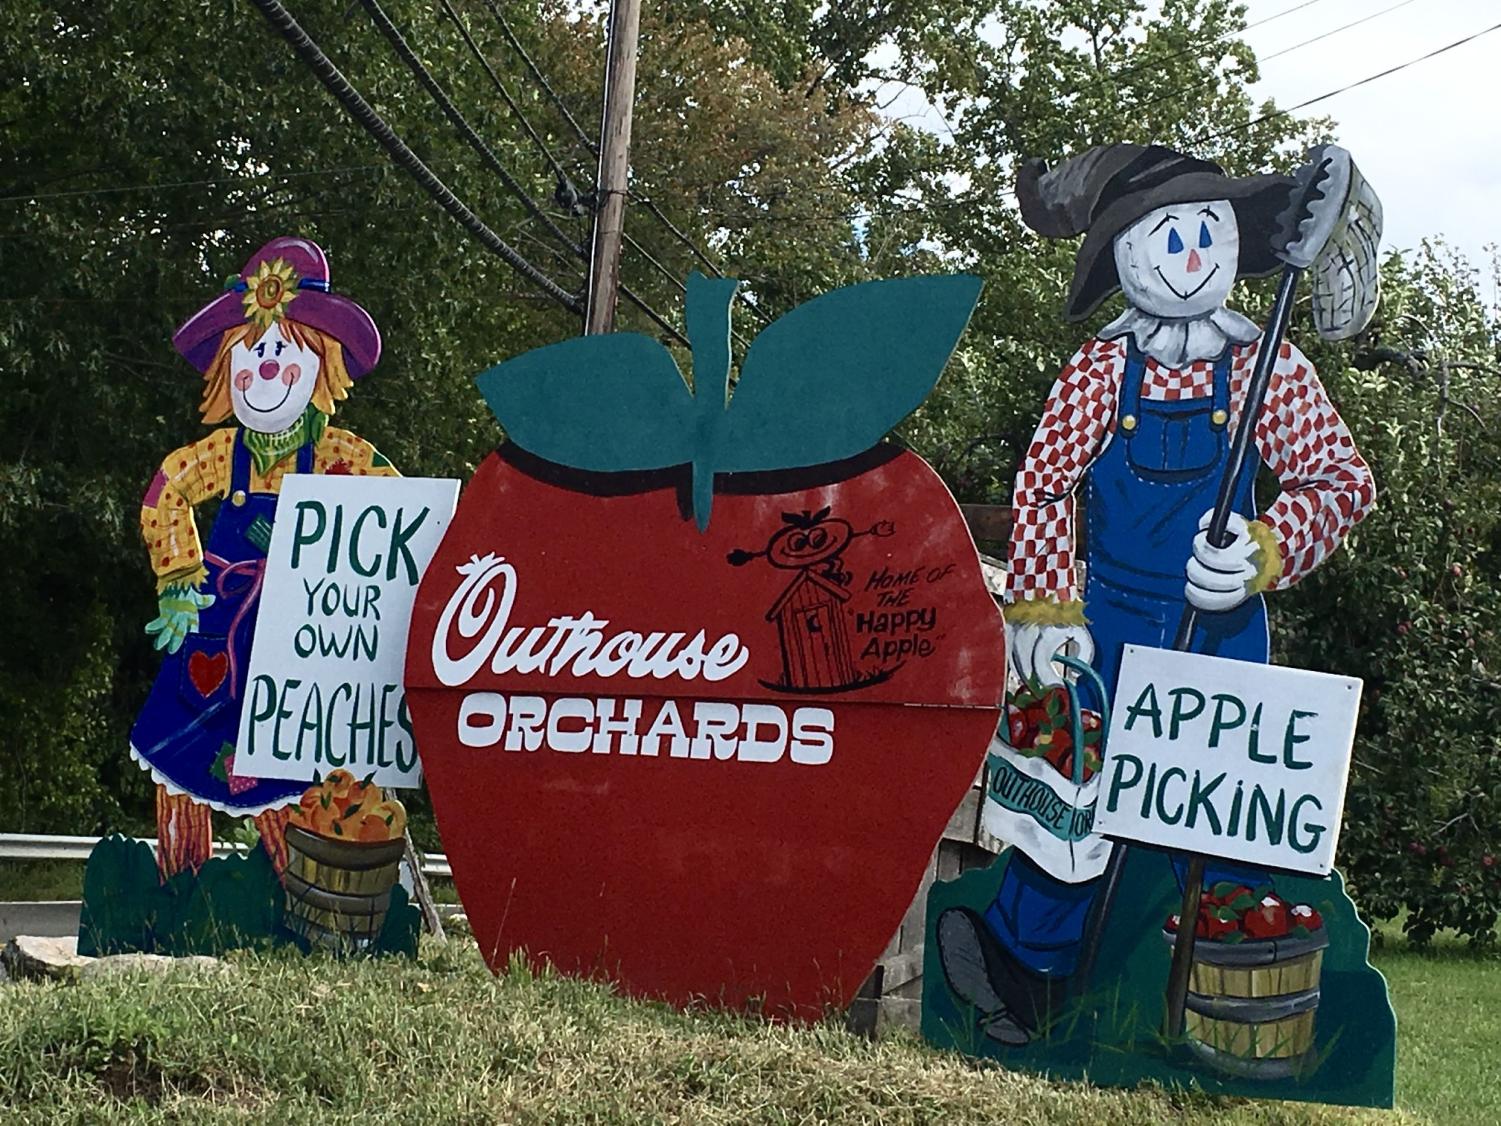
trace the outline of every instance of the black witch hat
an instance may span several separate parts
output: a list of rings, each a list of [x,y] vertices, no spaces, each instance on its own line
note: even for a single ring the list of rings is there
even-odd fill
[[[1271,174],[1232,179],[1214,162],[1185,155],[1163,146],[1119,143],[1092,148],[1049,169],[1042,160],[1027,161],[1018,172],[1017,194],[1023,220],[1044,237],[1061,238],[1086,234],[1078,255],[1065,316],[1070,320],[1082,320],[1119,287],[1113,251],[1114,238],[1146,213],[1165,205],[1224,199],[1232,204],[1240,231],[1239,276],[1259,276],[1273,272],[1282,264],[1274,252],[1279,213],[1286,207],[1295,182],[1291,177]]]

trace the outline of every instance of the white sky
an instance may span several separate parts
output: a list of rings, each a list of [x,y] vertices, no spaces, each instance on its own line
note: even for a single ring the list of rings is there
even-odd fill
[[[1501,83],[1501,30],[1308,108],[1307,115],[1327,115],[1337,122],[1337,139],[1348,148],[1384,203],[1386,246],[1410,249],[1426,236],[1441,234],[1479,265],[1486,259],[1485,244],[1501,241],[1501,115],[1496,92]],[[1290,106],[1407,61],[1501,21],[1501,0],[1414,0],[1404,6],[1262,64],[1263,79],[1253,89],[1258,99],[1273,97],[1280,106]],[[1247,31],[1246,39],[1261,58],[1397,4],[1400,0],[1318,0],[1306,8]],[[1296,0],[1247,0],[1248,25],[1295,6]]]
[[[1386,247],[1412,248],[1425,236],[1442,235],[1478,265],[1488,260],[1487,244],[1501,241],[1501,97],[1501,34],[1499,30],[1450,51],[1311,106],[1302,114],[1334,118],[1337,139],[1348,148],[1384,203]],[[1253,0],[1246,0],[1248,26],[1245,37],[1262,61],[1262,80],[1252,88],[1257,100],[1273,99],[1286,108],[1398,65],[1501,22],[1501,0]],[[889,112],[943,134],[937,111],[911,90],[896,91]],[[1326,33],[1328,37],[1270,60],[1266,57]],[[1369,16],[1360,26],[1336,30]]]

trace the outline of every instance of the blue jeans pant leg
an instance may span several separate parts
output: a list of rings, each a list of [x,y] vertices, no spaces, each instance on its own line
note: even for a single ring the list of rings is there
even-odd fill
[[[985,913],[986,923],[1005,949],[1034,974],[1056,978],[1068,977],[1074,971],[1098,880],[1071,885],[1049,875],[1021,853],[1014,851],[1003,876],[997,896]]]

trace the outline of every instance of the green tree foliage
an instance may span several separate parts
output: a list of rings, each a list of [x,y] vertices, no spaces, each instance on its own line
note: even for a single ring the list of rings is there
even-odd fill
[[[1372,330],[1353,345],[1313,353],[1378,480],[1378,506],[1339,554],[1297,588],[1272,599],[1278,660],[1363,677],[1365,688],[1340,853],[1363,907],[1384,919],[1404,910],[1407,933],[1424,941],[1441,928],[1493,942],[1501,897],[1501,785],[1494,768],[1501,704],[1501,508],[1501,444],[1496,440],[1497,402],[1501,400],[1501,326],[1492,297],[1501,278],[1494,266],[1483,276],[1443,245],[1426,245],[1407,261],[1394,256],[1385,263],[1382,306]]]

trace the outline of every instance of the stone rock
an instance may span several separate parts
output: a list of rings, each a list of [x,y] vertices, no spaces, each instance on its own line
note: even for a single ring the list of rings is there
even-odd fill
[[[206,956],[173,957],[154,954],[132,953],[94,958],[77,954],[77,937],[16,936],[0,952],[0,978],[74,981],[134,973],[162,974],[177,971],[200,973],[226,971],[230,966],[217,958]]]
[[[0,953],[0,963],[12,979],[35,979],[72,980],[77,978],[84,966],[95,960],[78,954],[76,937],[50,937],[21,935],[11,939]]]
[[[85,979],[95,979],[134,973],[164,974],[170,972],[218,973],[230,969],[229,965],[217,958],[203,955],[176,957],[155,954],[129,953],[91,959],[80,971],[80,976]]]

